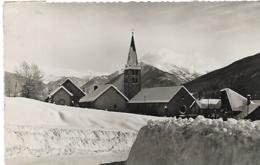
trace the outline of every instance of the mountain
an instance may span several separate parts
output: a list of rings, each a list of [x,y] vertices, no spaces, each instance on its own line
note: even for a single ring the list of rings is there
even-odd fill
[[[201,74],[196,72],[192,72],[190,71],[186,68],[180,67],[176,65],[168,63],[163,63],[161,64],[157,63],[159,64],[154,64],[153,66],[163,71],[176,75],[178,75],[178,80],[179,78],[181,82],[184,83],[188,82],[200,76],[201,76]]]
[[[237,61],[225,67],[211,72],[197,78],[196,79],[185,84],[186,87],[196,95],[194,96],[203,97],[220,97],[219,90],[226,88],[230,88],[239,93],[245,96],[250,93],[253,99],[260,99],[260,53],[251,56],[247,57]]]
[[[178,73],[175,69],[175,72],[169,73],[151,65],[147,64],[141,62],[142,69],[141,74],[142,88],[146,88],[164,86],[171,86],[180,85],[192,79],[192,76],[197,77],[196,75],[188,76],[189,74],[183,70],[183,72],[181,72],[182,68],[178,68]],[[93,86],[96,85],[110,83],[115,85],[119,90],[123,91],[123,70],[122,70],[115,72],[110,75],[104,76],[99,76],[95,77],[82,86],[83,90],[87,93],[93,90]],[[184,77],[184,73],[186,73],[186,78],[182,78]]]
[[[160,69],[151,65],[147,64],[141,62],[142,70],[141,74],[142,78],[142,88],[152,87],[165,86],[173,86],[182,84],[187,82],[193,79],[199,75],[192,74],[183,68],[178,67],[173,65],[167,67],[170,73],[166,71]],[[110,83],[115,85],[117,87],[123,92],[123,68],[109,75],[105,75],[92,77],[88,76],[83,78],[76,77],[68,77],[64,76],[60,78],[56,76],[49,76],[45,82],[47,94],[51,91],[55,89],[61,84],[68,78],[70,78],[73,82],[87,93],[92,91],[94,85],[98,85]],[[21,88],[21,84],[23,84],[23,79],[18,77],[13,73],[6,72],[5,80],[5,84],[9,84],[6,88],[6,94],[14,95],[15,90],[19,92]],[[15,84],[17,81],[17,89],[15,89]],[[47,82],[51,79],[52,81]]]
[[[68,77],[64,76],[55,81],[51,81],[47,83],[47,88],[48,86],[49,91],[51,91],[55,89],[67,79],[68,79],[68,78],[72,80],[75,84],[76,85],[79,87],[80,87],[86,83],[88,80],[89,82],[89,78],[84,78],[72,77]]]
[[[120,75],[122,75],[123,71],[121,70],[119,71],[117,71],[109,75],[107,75],[97,76],[93,78],[88,81],[83,85],[81,87],[83,90],[84,91],[87,93],[91,92],[93,89],[95,85],[101,85],[105,84],[110,83],[110,81],[115,79]]]

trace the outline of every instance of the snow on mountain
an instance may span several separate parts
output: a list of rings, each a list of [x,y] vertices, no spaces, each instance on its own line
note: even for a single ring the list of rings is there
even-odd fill
[[[176,65],[168,63],[152,63],[154,64],[150,64],[157,68],[161,70],[175,75],[180,79],[182,83],[185,83],[190,81],[200,76],[200,74],[198,73],[189,71],[187,68],[180,67]]]
[[[100,110],[63,106],[42,102],[30,99],[17,97],[13,98],[5,97],[5,152],[6,164],[33,164],[40,161],[42,165],[52,164],[62,165],[60,164],[73,164],[77,161],[77,164],[98,164],[111,161],[121,161],[126,159],[132,145],[140,128],[147,124],[147,120],[163,120],[163,118],[125,113],[111,112]],[[69,162],[64,163],[64,159]],[[84,156],[85,158],[77,159]]]
[[[207,119],[201,116],[200,116],[195,119],[178,119],[174,118],[168,121],[156,122],[149,122],[149,124],[141,129],[134,144],[131,149],[126,165],[156,165],[161,164],[166,165],[170,165],[174,164],[179,165],[189,165],[193,164],[200,165],[251,165],[259,164],[260,160],[259,154],[260,152],[260,122],[258,121],[253,122],[242,120],[228,119],[228,121],[224,121],[221,119]]]
[[[44,74],[43,81],[45,84],[46,84],[52,81],[56,81],[62,77],[63,76],[59,76],[52,74]]]

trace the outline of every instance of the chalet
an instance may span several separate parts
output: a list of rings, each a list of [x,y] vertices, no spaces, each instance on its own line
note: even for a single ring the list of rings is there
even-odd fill
[[[53,92],[51,92],[45,100],[45,101],[61,105],[75,106],[79,106],[79,102],[80,98],[81,98],[86,95],[85,94],[76,84],[71,81],[73,80],[67,79],[64,82],[58,86]]]
[[[113,85],[109,84],[101,86],[98,87],[95,87],[95,90],[87,95],[80,99],[80,107],[90,108],[101,109],[111,111],[118,111],[122,112],[123,110],[125,113],[127,106],[128,98],[119,90]]]
[[[237,119],[244,119],[259,120],[260,118],[260,103],[257,101],[253,101],[251,100],[249,95],[246,97],[243,96],[232,90],[228,88],[226,88],[221,90],[221,100],[222,104],[221,107],[223,109],[228,113],[229,117],[233,117]]]
[[[59,87],[54,90],[54,91],[49,94],[46,100],[48,102],[54,103],[58,105],[65,105],[70,106],[72,105],[73,95],[73,94],[64,87],[62,86]]]
[[[165,87],[147,88],[143,89],[132,98],[128,103],[129,112],[149,115],[162,116],[178,116],[186,114],[190,109],[196,102],[195,99],[189,91],[183,86],[174,86],[170,87]]]
[[[217,112],[218,114],[221,107],[221,99],[200,99],[195,101],[197,102],[194,105],[191,109],[191,115],[189,116],[195,117],[199,115],[202,115],[209,118],[218,118],[217,114]]]

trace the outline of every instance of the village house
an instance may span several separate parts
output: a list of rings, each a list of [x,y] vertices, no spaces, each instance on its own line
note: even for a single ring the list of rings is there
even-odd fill
[[[222,109],[227,113],[228,117],[232,117],[238,119],[244,119],[259,120],[260,118],[260,103],[258,100],[254,101],[252,101],[250,95],[249,95],[246,97],[243,96],[232,90],[228,88],[227,88],[220,90],[221,94],[221,109]]]
[[[129,112],[134,113],[150,115],[161,116],[176,116],[185,115],[192,107],[196,102],[195,99],[189,91],[183,86],[174,86],[170,87],[165,87],[147,88],[143,89],[135,96],[131,99],[128,103]]]
[[[108,85],[98,86],[93,87],[96,88],[92,92],[80,99],[80,107],[88,108],[92,108],[105,110],[112,111],[125,112],[127,108],[126,105],[127,107],[128,98],[119,90],[113,85],[111,84],[106,84]]]
[[[218,118],[219,116],[217,114],[221,107],[221,99],[196,99],[196,103],[191,109],[191,114],[193,114],[192,116],[202,115],[209,118]]]
[[[65,87],[61,86],[57,88],[54,91],[49,94],[45,101],[57,104],[58,105],[64,105],[71,106],[72,104],[72,100],[73,94],[66,89]]]
[[[75,106],[79,106],[79,102],[80,98],[81,98],[86,95],[85,94],[79,87],[68,78],[61,84],[55,90],[49,94],[45,100],[47,102],[54,103],[60,105]]]

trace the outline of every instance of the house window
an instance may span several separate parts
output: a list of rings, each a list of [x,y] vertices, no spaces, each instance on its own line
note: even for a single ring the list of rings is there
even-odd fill
[[[137,83],[137,78],[133,77],[132,80],[133,83]]]
[[[117,107],[116,103],[115,105],[114,103],[113,108],[116,109]]]

